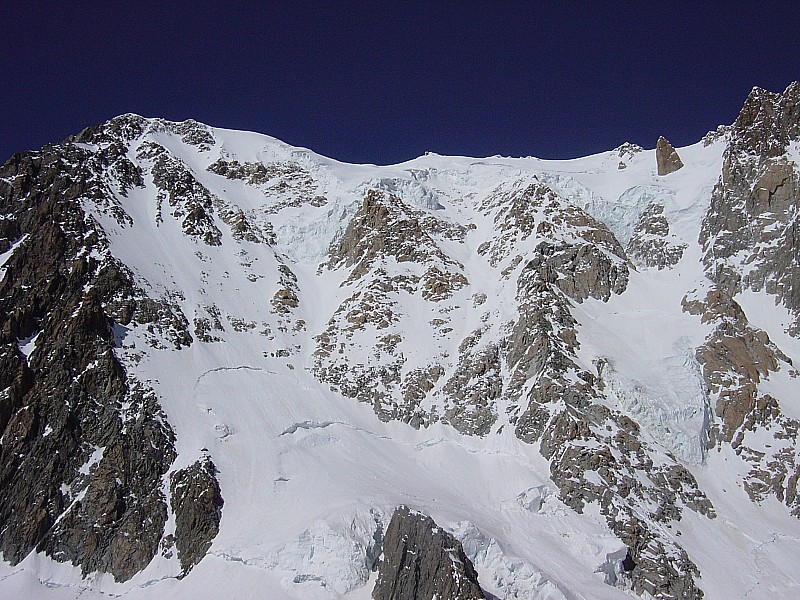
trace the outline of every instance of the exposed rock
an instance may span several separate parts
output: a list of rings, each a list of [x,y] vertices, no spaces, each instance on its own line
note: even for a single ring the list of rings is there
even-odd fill
[[[637,144],[629,142],[625,142],[613,150],[616,152],[621,159],[631,159],[637,154],[643,151],[643,148]]]
[[[264,241],[268,243],[274,243],[274,234],[269,233],[266,235],[259,230],[259,228],[255,227],[241,209],[232,207],[223,207],[219,213],[221,219],[231,228],[231,232],[234,239],[257,243]]]
[[[765,158],[776,158],[785,153],[789,142],[800,138],[800,82],[793,82],[780,95],[757,87],[753,88],[732,127],[730,145],[736,153],[743,152],[761,156]]]
[[[740,306],[724,292],[714,289],[702,300],[684,298],[684,311],[701,315],[702,321],[714,324],[714,330],[697,350],[697,359],[703,367],[703,374],[716,407],[716,412],[721,422],[712,429],[712,438],[729,443],[750,469],[742,484],[753,501],[760,501],[770,494],[788,506],[794,515],[800,517],[800,466],[793,450],[800,442],[800,422],[783,414],[776,399],[759,390],[759,384],[773,372],[790,367],[791,362],[769,338],[765,332],[750,325]],[[764,431],[771,432],[772,442],[756,451],[752,446],[762,446],[758,437]]]
[[[65,142],[89,143],[101,146],[110,145],[121,143],[123,146],[135,139],[141,137],[150,126],[150,120],[135,114],[129,113],[111,119],[105,123],[87,127],[75,136],[68,137]]]
[[[9,260],[0,289],[0,343],[4,377],[10,385],[0,401],[0,419],[4,428],[0,452],[0,547],[4,558],[15,565],[36,547],[56,560],[78,564],[84,572],[105,571],[124,581],[146,566],[157,551],[167,514],[161,482],[174,457],[174,436],[151,389],[127,375],[114,350],[117,341],[115,327],[147,313],[142,295],[123,266],[103,253],[106,243],[95,221],[84,213],[80,202],[90,199],[124,225],[129,219],[98,173],[114,173],[119,190],[140,184],[138,170],[128,168],[119,149],[96,155],[68,143],[13,157],[0,170],[0,192],[6,232],[16,240],[24,239]],[[35,337],[35,348],[26,358],[19,352],[16,341]],[[117,156],[121,168],[103,169],[96,163]],[[150,322],[155,331],[162,331],[158,316]],[[135,128],[138,122],[132,120],[119,126]],[[85,246],[95,248],[95,256],[87,256]]]
[[[542,242],[536,249],[536,253],[525,268],[539,269],[543,281],[556,284],[567,296],[581,303],[590,296],[599,299],[608,300],[612,293],[621,293],[625,290],[628,280],[627,266],[623,261],[624,253],[620,247],[616,256],[610,256],[595,244],[585,244],[575,245],[567,243],[559,243]]]
[[[216,476],[217,470],[210,458],[205,457],[186,468],[172,473],[170,480],[170,492],[172,509],[175,515],[175,532],[174,537],[183,576],[205,556],[219,530],[222,508],[224,503]]]
[[[680,169],[684,166],[683,163],[674,147],[663,136],[658,139],[656,146],[656,158],[658,175],[661,176],[667,175]]]
[[[212,331],[223,332],[224,328],[221,321],[221,315],[219,310],[216,305],[208,305],[197,308],[209,316],[196,316],[194,319],[194,333],[197,339],[202,342],[209,343],[222,341],[222,338],[218,337],[212,333]]]
[[[470,284],[463,274],[464,267],[442,250],[439,239],[463,240],[467,228],[440,221],[433,215],[410,207],[397,197],[378,190],[369,190],[342,235],[332,245],[326,269],[347,268],[350,274],[344,284],[353,290],[330,318],[324,331],[316,337],[314,372],[319,379],[333,386],[344,394],[370,404],[382,420],[398,419],[418,426],[438,420],[444,410],[434,406],[426,410],[419,408],[433,387],[426,389],[425,378],[416,382],[416,375],[409,374],[404,382],[401,373],[407,359],[403,336],[387,331],[396,326],[402,314],[403,299],[413,302],[420,298],[445,314],[452,309],[455,294]],[[447,405],[452,424],[474,433],[473,426],[485,432],[486,423],[493,420],[486,406],[475,406],[468,403],[462,406]],[[363,364],[352,364],[348,356],[359,347],[368,349],[369,360]],[[431,364],[425,371],[436,374],[438,364]]]
[[[462,266],[444,253],[434,239],[425,214],[404,204],[400,198],[377,190],[369,190],[363,199],[361,206],[338,241],[331,247],[328,268],[352,267],[350,282],[364,275],[378,258],[391,255],[398,263],[412,262],[424,265],[433,261],[439,264],[440,271],[463,270]]]
[[[229,179],[242,181],[248,185],[256,187],[273,200],[266,209],[267,214],[274,214],[286,208],[296,208],[307,204],[316,207],[326,205],[326,199],[318,194],[319,186],[307,169],[296,161],[287,161],[266,163],[258,162],[249,162],[241,163],[236,160],[226,160],[221,158],[207,167],[208,171]]]
[[[156,131],[161,127],[173,134],[179,136],[184,144],[197,147],[200,151],[208,151],[216,142],[212,132],[208,126],[191,119],[181,122],[172,122],[161,119],[153,119],[151,131]]]
[[[687,245],[679,240],[676,236],[670,234],[669,224],[664,214],[664,208],[662,204],[652,202],[643,213],[634,229],[633,233],[626,249],[627,254],[635,264],[648,267],[654,267],[661,269],[671,267],[679,262]]]
[[[767,291],[787,308],[794,317],[787,330],[790,335],[800,336],[800,267],[796,257],[800,234],[800,180],[794,163],[786,154],[800,137],[800,83],[793,83],[780,95],[755,87],[727,135],[729,142],[723,158],[722,174],[712,194],[711,204],[703,222],[700,237],[706,274],[716,285],[704,299],[684,299],[684,309],[695,314],[715,327],[697,353],[721,422],[717,435],[721,442],[729,442],[749,471],[741,483],[755,502],[771,495],[788,506],[794,515],[800,516],[798,481],[800,470],[796,455],[800,422],[783,414],[779,406],[792,398],[775,398],[761,391],[760,383],[775,371],[793,369],[791,362],[764,332],[750,324],[734,296],[744,290]],[[765,447],[757,437],[769,431],[773,440]]]
[[[709,146],[717,141],[726,139],[729,135],[731,128],[731,126],[719,125],[716,130],[710,131],[701,139],[702,143],[704,147]]]
[[[395,302],[387,293],[397,289],[408,291],[407,285],[417,285],[413,280],[405,282],[387,277],[385,271],[379,269],[371,277],[359,281],[353,294],[346,298],[329,320],[326,329],[316,336],[314,372],[319,379],[337,389],[346,396],[355,398],[372,405],[379,417],[384,420],[399,419],[409,422],[417,414],[413,407],[402,406],[390,392],[402,383],[400,373],[405,360],[402,350],[398,345],[402,340],[398,335],[389,334],[386,330],[398,320]],[[344,348],[358,348],[361,344],[374,350],[375,360],[365,364],[352,364]]]
[[[700,237],[705,253],[704,261],[708,275],[727,295],[732,296],[744,289],[764,290],[776,296],[796,317],[789,333],[800,336],[800,270],[795,251],[800,239],[800,178],[793,162],[783,156],[792,141],[800,139],[800,82],[789,86],[783,94],[774,94],[755,87],[730,131],[730,141],[724,155],[722,175],[712,194],[711,204],[703,222]]]
[[[37,153],[15,155],[0,171],[0,398],[0,552],[15,565],[33,550],[124,581],[145,567],[160,547],[168,559],[175,548],[183,577],[205,556],[219,530],[223,502],[214,464],[207,456],[174,473],[175,439],[153,387],[131,375],[139,359],[146,374],[150,349],[180,350],[195,342],[221,342],[223,330],[242,339],[258,327],[255,348],[267,360],[312,354],[312,373],[335,391],[369,404],[381,420],[399,420],[417,428],[443,422],[464,434],[486,436],[507,427],[542,456],[559,500],[575,512],[599,514],[624,545],[624,576],[614,583],[650,598],[696,600],[703,595],[699,570],[670,527],[691,511],[712,519],[716,511],[690,472],[638,414],[614,397],[613,363],[581,353],[581,320],[595,316],[601,305],[626,291],[632,263],[663,270],[679,262],[687,245],[672,234],[664,212],[671,186],[633,185],[618,200],[619,212],[635,205],[639,222],[606,209],[596,211],[622,224],[614,232],[574,203],[592,207],[599,197],[565,172],[535,175],[480,161],[478,171],[410,169],[405,174],[328,188],[308,155],[267,163],[238,161],[224,148],[196,163],[191,157],[217,147],[212,129],[192,121],[177,123],[125,115]],[[721,176],[702,226],[703,266],[713,286],[700,282],[701,295],[685,297],[684,310],[697,316],[710,334],[695,352],[702,369],[699,443],[706,457],[706,419],[712,420],[710,444],[729,445],[741,461],[739,484],[755,502],[775,498],[800,517],[800,468],[797,455],[800,422],[783,414],[780,376],[797,377],[791,361],[765,333],[750,323],[734,297],[744,290],[769,292],[796,316],[789,333],[800,333],[800,276],[797,263],[800,180],[795,163],[800,126],[800,84],[779,95],[754,89],[735,125],[708,135],[705,144],[728,141]],[[472,568],[458,544],[428,518],[401,507],[387,533],[376,598],[482,598]],[[213,284],[234,294],[243,284],[261,292],[258,317],[239,313],[210,293],[209,272],[200,271],[198,289],[180,291],[165,266],[163,282],[146,281],[141,268],[128,268],[111,255],[110,239],[154,209],[156,224],[186,234],[198,260],[247,268],[246,280],[227,272]],[[334,239],[320,276],[341,282],[334,306],[308,296],[315,285],[278,248],[270,220],[280,210],[291,208],[274,221],[283,237],[326,202],[328,193],[344,228]],[[203,180],[265,200],[245,210],[212,193]],[[603,173],[632,164],[641,147],[625,144],[602,159]],[[661,137],[656,151],[660,176],[683,166],[673,147]],[[380,535],[366,545],[365,574],[373,566]],[[129,209],[145,189],[155,203],[146,211]],[[476,172],[496,188],[475,191],[469,178]],[[359,206],[341,198],[354,189],[366,190]],[[525,510],[537,510],[534,495],[517,500]],[[627,184],[635,172],[612,174]],[[501,179],[480,175],[498,167]],[[194,147],[187,154],[176,150],[179,143]],[[233,431],[218,423],[223,438]]]
[[[494,221],[498,230],[493,239],[478,247],[478,252],[486,256],[494,267],[509,257],[514,246],[532,236],[541,240],[530,260],[541,273],[546,283],[554,283],[573,299],[580,302],[590,297],[607,300],[611,294],[624,292],[628,280],[627,258],[621,245],[608,228],[579,208],[567,202],[546,185],[517,181],[493,191],[481,207],[488,212],[495,211]]]
[[[421,280],[410,267],[407,275],[388,276],[386,256],[400,264],[436,261],[454,269],[439,256],[444,252],[399,199],[371,192],[333,249],[327,268],[351,267],[347,284],[357,288],[337,311],[324,334],[318,337],[316,375],[346,394],[371,403],[381,419],[399,419],[420,427],[441,419],[467,434],[487,435],[498,418],[498,405],[507,407],[509,419],[519,439],[539,446],[542,456],[551,463],[551,476],[564,503],[581,513],[589,503],[596,503],[613,531],[631,547],[630,587],[637,591],[663,591],[665,598],[698,598],[703,596],[695,581],[699,571],[676,541],[651,523],[679,520],[685,508],[713,517],[713,508],[690,473],[672,458],[664,462],[659,450],[644,441],[634,421],[602,405],[602,380],[577,366],[578,339],[571,304],[592,297],[603,301],[626,290],[628,278],[628,258],[611,231],[544,185],[519,181],[500,187],[488,197],[482,209],[493,216],[498,232],[478,249],[505,278],[517,277],[516,305],[520,315],[515,322],[478,327],[460,341],[456,360],[450,359],[451,369],[438,363],[402,376],[406,360],[400,335],[391,332],[404,318],[395,301],[398,294],[416,294]],[[346,357],[378,333],[374,363],[352,364]],[[529,255],[515,254],[528,240]],[[403,402],[391,390],[404,389]],[[642,514],[649,520],[638,524]]]
[[[383,556],[378,567],[378,579],[371,595],[374,600],[467,600],[484,600],[484,595],[480,587],[474,567],[457,539],[437,526],[431,518],[401,505],[394,513],[385,534],[383,542]]]
[[[438,381],[444,373],[444,368],[440,365],[432,365],[424,369],[416,369],[410,372],[405,378],[402,385],[404,402],[407,407],[408,418],[404,419],[408,424],[417,429],[422,426],[430,425],[436,418],[436,413],[428,413],[420,408],[420,404],[435,387]]]
[[[453,374],[444,385],[442,391],[449,401],[445,406],[444,419],[460,432],[475,435],[486,435],[497,418],[495,402],[501,396],[503,385],[500,350],[494,343],[482,347],[477,345],[481,335],[480,330],[465,338],[459,348],[459,362]]]
[[[466,277],[462,273],[455,271],[450,271],[444,272],[434,265],[428,269],[423,276],[421,281],[422,289],[422,297],[427,300],[437,302],[451,297],[453,293],[463,288],[469,283]]]
[[[512,373],[507,392],[512,421],[517,437],[528,443],[538,443],[540,452],[551,464],[551,478],[558,488],[561,500],[580,513],[588,503],[597,503],[609,526],[631,550],[630,586],[634,590],[673,599],[700,598],[702,593],[695,580],[699,572],[682,547],[672,538],[640,517],[646,513],[651,521],[664,522],[680,519],[684,507],[713,518],[713,507],[689,471],[673,459],[661,464],[658,451],[642,439],[638,425],[626,416],[601,404],[603,381],[578,367],[576,324],[563,289],[555,285],[546,260],[531,260],[520,273],[518,280],[518,302],[521,315],[505,342],[507,363]]]
[[[212,132],[208,126],[193,120],[188,120],[181,122],[173,122],[162,119],[148,119],[135,114],[128,113],[114,118],[103,124],[86,128],[76,136],[70,137],[65,141],[104,145],[130,142],[145,135],[155,133],[167,133],[179,137],[181,142],[187,145],[194,146],[203,151],[209,150],[216,142]]]
[[[162,204],[166,199],[168,206],[172,208],[171,217],[181,221],[182,229],[187,235],[198,238],[210,246],[217,246],[221,244],[222,235],[213,218],[215,201],[220,202],[196,178],[183,161],[173,155],[161,145],[148,141],[139,147],[137,158],[143,161],[151,161],[150,172],[154,183],[159,190],[157,198],[157,221],[163,221],[163,211]]]
[[[297,278],[290,268],[284,264],[279,264],[278,269],[281,275],[280,284],[282,287],[276,292],[270,302],[278,313],[287,314],[293,309],[297,308],[299,304]]]

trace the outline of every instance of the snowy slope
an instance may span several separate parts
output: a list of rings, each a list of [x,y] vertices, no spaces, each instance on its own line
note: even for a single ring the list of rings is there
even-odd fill
[[[143,169],[143,183],[113,197],[127,218],[91,200],[82,204],[107,237],[108,247],[94,251],[127,265],[139,287],[184,315],[193,343],[178,350],[167,336],[135,322],[121,329],[116,353],[129,375],[152,387],[175,435],[175,472],[206,456],[213,457],[224,502],[219,532],[205,557],[183,578],[176,556],[160,552],[142,571],[123,583],[97,571],[88,574],[35,552],[16,565],[0,563],[0,595],[11,598],[128,597],[354,599],[370,598],[381,533],[400,503],[428,514],[462,541],[490,598],[613,599],[633,596],[619,574],[627,549],[595,501],[579,512],[567,506],[552,478],[553,463],[515,433],[514,399],[504,393],[488,408],[494,420],[477,436],[441,417],[454,406],[445,381],[458,375],[464,340],[479,330],[475,352],[503,346],[510,327],[520,316],[515,255],[532,256],[546,236],[516,232],[501,244],[496,219],[503,195],[531,185],[548,186],[563,203],[584,211],[606,226],[624,247],[650,203],[661,203],[673,237],[686,248],[675,267],[663,269],[631,264],[624,292],[578,300],[564,296],[576,323],[575,371],[593,372],[602,382],[596,401],[635,420],[652,457],[687,467],[713,505],[715,519],[685,508],[682,518],[653,523],[661,538],[680,543],[699,569],[698,583],[708,599],[792,597],[799,593],[800,522],[774,497],[754,504],[742,488],[746,468],[729,444],[708,448],[715,412],[696,352],[712,332],[712,324],[682,307],[686,295],[702,297],[712,287],[701,262],[700,229],[722,166],[726,139],[677,149],[686,167],[659,178],[653,149],[626,154],[618,150],[569,161],[492,157],[481,159],[428,155],[394,166],[348,165],[258,134],[208,128],[213,144],[192,144],[158,121],[128,144],[125,157]],[[406,261],[400,253],[337,262],[329,257],[371,189],[398,199],[401,223],[416,222],[431,236],[415,243],[427,259]],[[346,391],[347,376],[361,372],[372,381],[379,370],[398,368],[398,381],[381,384],[379,402],[402,404],[408,378],[433,366],[443,369],[415,410],[423,426],[414,429],[405,417],[385,418]],[[158,145],[209,193],[211,208],[198,234],[181,219],[193,209],[176,204],[158,187],[153,146]],[[788,358],[800,360],[800,343],[787,333],[770,295],[745,292],[740,301],[752,323],[765,330]],[[782,368],[764,380],[762,388],[778,398],[786,415],[797,418],[797,380]],[[403,278],[425,280],[434,265],[455,283],[434,303]],[[387,312],[387,325],[354,326],[361,299],[378,289],[375,302]],[[224,177],[219,162],[269,166],[271,170]],[[344,364],[339,386],[319,373]],[[501,361],[499,380],[510,386],[513,365]],[[326,331],[334,335],[331,357],[320,353]],[[397,350],[386,350],[374,341],[393,335]],[[25,237],[0,256],[2,266]],[[164,535],[176,527],[171,508]],[[233,226],[245,219],[250,238]],[[81,147],[93,153],[99,144],[81,141]],[[217,230],[219,244],[202,241]],[[497,243],[495,256],[479,248]]]

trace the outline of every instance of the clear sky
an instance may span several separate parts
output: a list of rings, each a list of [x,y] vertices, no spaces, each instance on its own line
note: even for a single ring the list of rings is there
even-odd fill
[[[692,143],[719,124],[732,122],[754,84],[778,92],[800,76],[800,2],[576,2],[362,2],[191,2],[79,1],[68,2],[7,2],[0,14],[0,162],[19,151],[35,148],[127,111],[176,120],[191,118],[216,126],[259,131],[341,160],[384,164],[408,160],[426,151],[473,156],[500,155],[569,158],[610,149],[628,140],[650,148],[661,134],[678,146]]]

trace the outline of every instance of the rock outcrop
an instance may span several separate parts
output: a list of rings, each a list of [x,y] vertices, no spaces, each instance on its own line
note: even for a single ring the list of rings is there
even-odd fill
[[[16,564],[35,548],[58,560],[72,562],[85,572],[106,571],[123,581],[142,569],[156,553],[168,513],[161,479],[174,458],[174,436],[151,388],[127,375],[115,352],[118,328],[134,319],[147,319],[150,307],[122,264],[103,254],[105,241],[95,222],[84,213],[80,202],[92,197],[122,215],[112,193],[99,175],[106,167],[125,178],[117,180],[121,188],[139,185],[139,172],[114,145],[94,155],[69,143],[14,157],[0,169],[0,194],[5,234],[17,244],[0,287],[0,343],[3,365],[0,425],[3,431],[0,454],[0,545],[4,559]],[[20,350],[19,340],[31,340],[26,354]],[[162,326],[156,315],[150,322],[157,330]]]
[[[670,234],[669,222],[664,214],[664,205],[655,202],[650,204],[641,216],[634,230],[626,248],[626,252],[633,262],[637,265],[662,269],[671,267],[679,262],[687,245],[679,240],[676,236]]]
[[[633,566],[628,573],[633,591],[676,600],[701,598],[703,594],[696,581],[699,571],[683,547],[654,524],[679,520],[685,508],[714,519],[713,507],[689,471],[672,457],[660,464],[659,451],[643,439],[639,424],[603,404],[603,368],[599,364],[597,375],[581,369],[578,364],[576,323],[563,292],[547,284],[547,273],[532,260],[519,277],[520,321],[516,324],[508,341],[508,362],[513,368],[510,390],[514,390],[511,419],[517,436],[526,443],[537,444],[543,457],[549,461],[551,478],[558,488],[560,499],[574,510],[582,513],[588,503],[596,503],[611,529],[629,548]],[[524,397],[519,394],[524,389],[530,390]]]
[[[216,468],[211,458],[205,457],[186,468],[172,473],[170,484],[171,504],[175,519],[175,532],[174,537],[179,559],[184,575],[205,556],[219,530],[222,509],[224,502],[216,475]]]
[[[711,204],[703,222],[700,238],[705,254],[703,260],[710,278],[730,296],[746,289],[771,293],[796,316],[790,332],[795,336],[800,335],[800,265],[795,252],[800,238],[800,183],[796,165],[787,154],[792,143],[800,139],[800,84],[791,84],[782,94],[774,94],[758,88],[753,90],[728,134],[730,141],[724,155],[722,175],[712,194]]]
[[[700,569],[708,566],[681,520],[716,531],[730,516],[728,501],[713,504],[692,473],[706,460],[740,461],[725,473],[756,502],[769,500],[780,519],[800,515],[800,423],[787,407],[798,375],[792,337],[800,335],[799,209],[800,83],[779,95],[755,89],[733,126],[710,134],[683,176],[654,181],[634,144],[548,172],[543,160],[422,158],[409,167],[345,166],[269,140],[243,143],[235,132],[126,115],[37,152],[16,155],[0,169],[0,548],[4,559],[18,565],[31,551],[127,582],[161,552],[157,568],[182,579],[206,557],[225,521],[223,511],[242,494],[221,486],[216,466],[241,465],[239,452],[262,439],[261,423],[246,423],[274,414],[294,422],[267,440],[276,468],[259,498],[282,510],[296,500],[300,468],[324,445],[327,461],[355,439],[395,444],[402,425],[373,423],[345,398],[367,403],[381,421],[400,421],[431,435],[407,432],[401,447],[438,477],[437,459],[468,451],[482,465],[514,460],[537,481],[518,485],[548,487],[547,501],[486,499],[494,511],[512,505],[553,524],[551,509],[620,542],[606,561],[611,584],[662,600],[702,599]],[[365,583],[383,546],[374,599],[471,599],[485,596],[459,542],[425,515],[400,507],[383,535],[384,509],[413,496],[433,507],[423,486],[375,499],[366,522],[344,520],[307,531],[265,568],[291,565],[295,575],[279,585],[332,588],[341,569],[354,568],[340,596]],[[656,151],[659,176],[684,167],[674,147],[660,137]],[[629,339],[648,331],[653,318],[666,338],[662,346]],[[764,319],[765,297],[782,307],[777,319]],[[219,389],[245,381],[233,405]],[[331,546],[326,531],[350,531]],[[251,457],[253,474],[271,458]],[[632,356],[641,349],[663,353],[650,359]],[[322,570],[328,551],[343,554]],[[707,206],[697,244],[695,224]],[[704,170],[722,160],[722,174]]]
[[[383,542],[383,554],[378,567],[378,578],[372,593],[372,600],[481,600],[485,597],[479,585],[476,571],[457,539],[437,526],[430,517],[401,506],[394,513],[385,534]]]
[[[684,167],[683,163],[674,147],[663,136],[658,139],[656,146],[656,158],[658,175],[662,176],[670,174]]]
[[[469,228],[439,219],[407,205],[399,197],[377,190],[369,190],[341,236],[331,247],[326,269],[346,268],[349,274],[342,286],[350,292],[328,321],[325,330],[317,335],[314,370],[317,377],[349,396],[371,404],[379,417],[384,420],[397,419],[418,426],[441,420],[442,413],[448,413],[448,421],[464,433],[483,434],[495,419],[484,401],[481,405],[461,404],[457,395],[440,410],[437,406],[424,410],[419,406],[433,386],[429,378],[441,376],[439,363],[434,362],[426,367],[427,376],[417,372],[402,374],[411,340],[398,327],[405,312],[401,308],[404,302],[416,303],[421,310],[444,316],[456,307],[455,296],[469,285],[462,264],[449,256],[441,247],[447,243],[463,243]],[[443,338],[452,332],[444,318],[433,318],[428,324],[426,335]],[[349,356],[364,353],[375,358],[354,364]]]
[[[732,127],[724,132],[729,141],[723,157],[722,173],[713,193],[700,233],[705,271],[714,284],[704,298],[685,298],[684,308],[715,327],[697,353],[720,420],[715,435],[722,443],[731,443],[747,472],[741,484],[755,502],[771,495],[787,505],[795,516],[800,516],[800,468],[796,456],[800,423],[781,412],[780,404],[794,398],[777,398],[761,390],[762,383],[781,370],[795,375],[797,369],[766,332],[752,325],[735,297],[742,291],[766,291],[788,310],[793,319],[786,326],[786,334],[800,336],[800,266],[797,259],[800,207],[800,178],[790,152],[800,137],[800,84],[792,83],[781,95],[754,87]],[[758,440],[767,431],[772,440],[763,447]]]
[[[15,565],[33,550],[43,551],[56,560],[80,566],[82,572],[110,572],[117,581],[127,580],[146,566],[158,551],[168,516],[167,495],[163,480],[176,456],[174,434],[151,386],[128,373],[121,356],[122,339],[132,327],[141,327],[150,346],[179,349],[193,343],[184,314],[167,297],[151,298],[138,284],[131,271],[109,253],[106,233],[83,206],[90,205],[124,228],[134,223],[120,202],[132,190],[144,186],[143,170],[129,160],[126,143],[143,132],[147,121],[129,114],[40,151],[16,155],[0,168],[0,221],[6,249],[13,245],[0,284],[0,498],[0,546],[4,559]],[[187,143],[205,147],[210,141],[205,126],[189,122],[168,126]],[[182,170],[175,181],[163,181],[178,199]]]
[[[701,316],[703,321],[715,326],[705,343],[697,349],[697,358],[703,369],[703,373],[719,419],[711,431],[712,442],[720,444],[729,442],[742,461],[747,473],[743,478],[742,485],[752,500],[758,502],[771,495],[787,505],[794,515],[800,517],[800,466],[794,450],[800,442],[800,422],[783,414],[778,399],[759,389],[762,382],[781,369],[789,370],[793,368],[791,361],[770,339],[766,332],[752,326],[739,305],[723,291],[714,288],[703,298],[684,298],[684,310]],[[764,447],[759,440],[768,431],[772,441]]]

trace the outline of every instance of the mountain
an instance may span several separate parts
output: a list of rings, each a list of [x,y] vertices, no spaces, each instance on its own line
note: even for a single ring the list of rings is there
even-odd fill
[[[124,115],[40,150],[14,155],[0,169],[0,592],[14,598],[143,598],[450,599],[789,598],[800,593],[799,447],[800,267],[797,254],[800,145],[800,82],[778,94],[754,88],[735,122],[682,149],[661,138],[653,151],[627,143],[612,151],[573,160],[425,155],[395,166],[347,165],[259,134]]]

